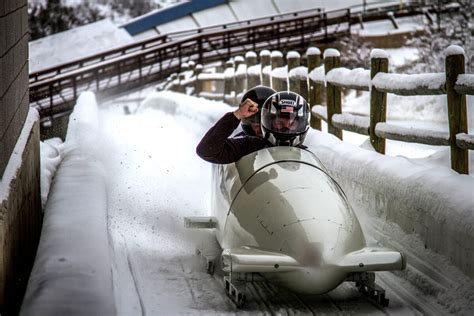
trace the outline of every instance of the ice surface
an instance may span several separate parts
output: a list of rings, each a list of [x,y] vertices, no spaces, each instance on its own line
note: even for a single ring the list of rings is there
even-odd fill
[[[102,110],[102,126],[108,145],[104,153],[109,212],[109,232],[112,246],[114,289],[117,312],[123,315],[147,313],[187,314],[198,313],[210,314],[232,312],[219,285],[205,273],[200,263],[193,261],[194,247],[199,237],[182,229],[182,216],[209,216],[211,165],[198,158],[194,151],[197,142],[213,123],[232,108],[219,102],[214,102],[170,92],[155,93],[147,98],[133,115],[125,115],[121,106],[111,106]],[[345,176],[341,182],[352,200],[362,201],[369,212],[382,212],[385,208],[406,214],[404,210],[413,210],[413,202],[420,211],[421,202],[430,209],[427,213],[451,228],[457,225],[467,232],[472,231],[473,213],[465,210],[472,209],[472,200],[466,199],[470,194],[473,182],[472,177],[457,175],[449,169],[449,155],[438,158],[410,159],[399,157],[382,156],[370,150],[342,142],[328,134],[310,130],[305,143],[337,177]],[[469,283],[459,283],[459,290],[467,296],[437,293],[433,300],[445,299],[448,307],[458,311],[466,310],[470,298]],[[412,242],[419,239],[418,235],[396,232],[397,240]],[[390,201],[363,195],[363,190],[382,192]],[[430,287],[413,278],[409,281],[425,287],[428,292]],[[351,178],[363,187],[354,186],[352,191],[346,188],[352,187]],[[381,216],[384,229],[391,224]],[[432,264],[448,266],[437,259]],[[460,298],[455,302],[449,299],[453,295]],[[94,122],[88,115],[84,115],[86,121]],[[397,213],[385,215],[392,219]],[[425,255],[429,250],[424,249],[419,252]],[[199,282],[199,287],[188,282]],[[195,300],[193,295],[201,299]]]
[[[115,314],[115,303],[113,294],[109,243],[107,225],[107,189],[105,179],[104,166],[100,156],[107,154],[108,145],[101,140],[99,129],[99,121],[95,96],[87,91],[79,97],[74,111],[71,115],[66,140],[60,153],[62,160],[50,191],[46,205],[42,232],[37,254],[22,307],[22,315],[53,314],[75,315],[82,314]]]

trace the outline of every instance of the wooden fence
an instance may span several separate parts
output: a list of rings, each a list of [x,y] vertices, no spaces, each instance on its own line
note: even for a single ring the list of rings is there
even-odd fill
[[[340,53],[334,49],[326,49],[322,58],[319,48],[311,47],[305,52],[306,66],[301,66],[301,55],[294,50],[286,54],[286,63],[281,52],[264,50],[259,53],[260,63],[257,62],[257,53],[249,52],[244,57],[238,56],[226,62],[221,72],[206,73],[202,65],[183,65],[185,71],[170,78],[167,89],[183,92],[216,100],[221,100],[236,106],[246,89],[260,84],[271,86],[278,91],[289,89],[300,94],[308,100],[312,107],[311,127],[321,130],[321,120],[327,121],[328,132],[342,139],[342,130],[349,131],[369,136],[372,145],[377,152],[385,154],[385,139],[434,145],[449,146],[451,151],[451,168],[461,174],[469,174],[469,150],[474,149],[474,135],[468,134],[466,95],[474,95],[474,74],[465,74],[464,50],[460,47],[453,45],[446,49],[445,73],[409,74],[388,73],[389,62],[387,54],[383,50],[375,49],[371,52],[371,69],[349,69],[340,66]],[[387,92],[403,96],[424,95],[447,95],[449,132],[442,132],[397,126],[386,122]],[[370,91],[370,116],[365,116],[342,113],[342,88]],[[220,90],[215,88],[219,85],[224,87]],[[208,87],[214,87],[213,91]]]

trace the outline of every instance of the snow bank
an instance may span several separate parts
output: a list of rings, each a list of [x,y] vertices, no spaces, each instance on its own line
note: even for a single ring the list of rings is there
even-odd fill
[[[58,166],[61,161],[60,150],[61,144],[64,142],[59,138],[52,138],[40,143],[40,150],[41,172],[41,194],[42,208],[44,209],[51,185],[54,176],[56,172]]]
[[[458,174],[449,168],[449,164],[444,167],[428,165],[419,160],[386,156],[342,142],[335,137],[311,129],[304,144],[321,159],[332,175],[344,189],[350,200],[364,206],[371,215],[396,223],[408,234],[418,234],[426,247],[446,256],[467,275],[474,277],[473,255],[474,233],[474,199],[472,199],[472,189],[474,185],[474,177]]]
[[[111,264],[109,256],[109,249],[107,225],[107,198],[103,164],[99,158],[104,147],[98,136],[99,120],[94,94],[87,92],[81,95],[71,116],[66,140],[61,154],[63,158],[55,177],[46,206],[42,232],[37,254],[22,307],[22,315],[108,315],[115,314],[115,306],[112,285]]]

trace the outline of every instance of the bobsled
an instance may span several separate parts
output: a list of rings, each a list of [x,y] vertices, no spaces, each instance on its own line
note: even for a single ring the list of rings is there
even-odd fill
[[[185,226],[189,228],[203,228],[214,229],[216,238],[222,250],[220,257],[224,277],[225,291],[239,307],[245,302],[245,292],[240,284],[244,279],[241,274],[258,274],[269,281],[296,293],[321,294],[330,291],[345,281],[353,281],[359,289],[369,295],[383,305],[389,304],[384,291],[375,282],[375,271],[403,270],[407,264],[403,253],[395,250],[368,247],[360,224],[342,189],[329,174],[319,159],[310,151],[294,147],[273,147],[263,149],[245,156],[235,163],[224,165],[213,165],[212,216],[203,218],[185,218]],[[208,263],[209,272],[213,271],[214,264],[211,259]]]

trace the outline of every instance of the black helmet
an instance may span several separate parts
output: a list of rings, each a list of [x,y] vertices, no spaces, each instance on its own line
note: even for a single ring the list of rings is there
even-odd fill
[[[282,91],[274,94],[265,102],[261,111],[261,124],[263,136],[276,146],[280,145],[297,146],[302,144],[309,128],[310,114],[309,105],[303,97],[293,92],[287,91]]]
[[[251,125],[256,125],[260,130],[260,123],[261,117],[260,112],[264,103],[272,94],[276,93],[276,91],[269,87],[260,85],[249,90],[243,95],[241,99],[241,103],[245,101],[246,99],[250,99],[258,104],[259,111],[250,117],[244,118],[241,121],[241,125],[244,132],[248,135],[255,136],[257,135]]]

